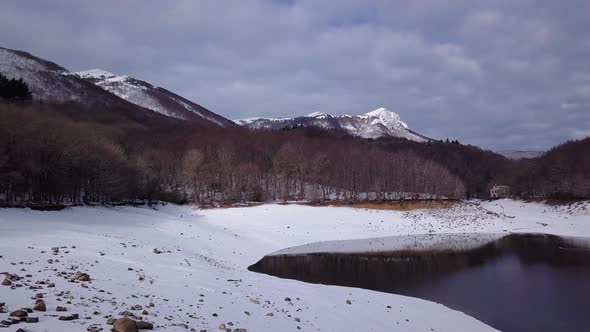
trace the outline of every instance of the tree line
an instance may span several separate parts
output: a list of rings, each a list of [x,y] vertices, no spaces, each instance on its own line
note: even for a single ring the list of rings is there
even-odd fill
[[[300,127],[271,131],[251,131],[240,128],[209,128],[183,122],[148,122],[123,117],[115,110],[86,108],[72,104],[0,103],[0,201],[1,205],[120,203],[167,201],[179,203],[194,202],[205,204],[220,202],[301,200],[390,200],[394,199],[488,197],[489,187],[495,183],[513,186],[512,192],[525,197],[590,197],[589,151],[590,139],[567,143],[534,160],[511,161],[494,153],[456,143],[434,142],[423,144],[400,139],[365,140],[334,131]]]
[[[162,200],[177,202],[224,202],[286,200],[433,198],[459,198],[464,196],[463,181],[444,167],[411,151],[388,151],[382,147],[360,139],[335,137],[313,128],[297,128],[272,132],[252,132],[239,128],[203,128],[180,122],[155,126],[132,122],[103,122],[89,121],[86,116],[71,117],[73,105],[33,104],[0,104],[0,200],[6,205],[16,205],[31,202],[56,203],[127,203]]]
[[[547,152],[539,158],[513,161],[507,170],[499,174],[496,181],[502,181],[508,183],[512,186],[511,190],[516,196],[529,197],[570,198],[590,198],[590,137],[585,139],[570,141],[557,146]]]

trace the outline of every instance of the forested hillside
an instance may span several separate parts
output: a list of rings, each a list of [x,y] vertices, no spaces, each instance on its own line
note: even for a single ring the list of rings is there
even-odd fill
[[[342,199],[340,200],[486,197],[490,186],[495,183],[512,185],[514,194],[528,196],[590,197],[589,163],[590,139],[567,143],[552,150],[539,159],[512,161],[494,153],[452,142],[417,143],[401,139],[367,140],[350,136],[341,132],[302,127],[270,131],[251,131],[241,128],[215,128],[177,121],[144,121],[107,109],[96,111],[74,104],[46,104],[5,102],[0,104],[0,201],[4,205],[150,202],[157,200],[206,203],[219,202]]]
[[[26,202],[65,203],[118,202],[124,203],[139,200],[197,201],[201,202],[255,200],[318,199],[336,198],[345,199],[361,199],[369,196],[374,199],[433,197],[459,198],[464,196],[463,181],[444,167],[411,151],[390,151],[364,140],[334,136],[316,129],[285,130],[254,133],[244,129],[205,128],[186,123],[144,124],[127,119],[105,118],[98,112],[100,121],[90,120],[90,113],[71,104],[0,104],[0,192],[4,204],[20,204]]]
[[[527,159],[514,162],[509,172],[503,176],[507,182],[513,184],[513,192],[518,195],[529,197],[579,198],[590,198],[590,137],[580,140],[566,142],[552,149],[539,158],[535,159]]]

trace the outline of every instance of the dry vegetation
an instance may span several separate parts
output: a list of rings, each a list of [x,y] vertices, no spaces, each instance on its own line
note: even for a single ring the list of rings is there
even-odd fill
[[[448,208],[453,206],[459,202],[458,200],[397,200],[395,201],[351,201],[347,202],[341,201],[333,201],[310,203],[307,205],[316,206],[326,206],[349,207],[368,209],[407,211],[422,209],[441,208]]]

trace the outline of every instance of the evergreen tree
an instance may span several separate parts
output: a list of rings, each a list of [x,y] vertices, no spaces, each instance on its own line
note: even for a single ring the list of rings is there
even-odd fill
[[[11,101],[27,101],[32,99],[32,95],[30,91],[29,86],[21,79],[9,79],[0,73],[0,99]]]

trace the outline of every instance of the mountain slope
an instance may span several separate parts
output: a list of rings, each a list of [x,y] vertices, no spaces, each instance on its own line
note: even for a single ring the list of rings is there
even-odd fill
[[[97,112],[107,110],[121,113],[122,116],[141,122],[149,121],[156,122],[165,122],[177,119],[181,119],[207,126],[235,126],[234,123],[202,107],[167,90],[152,86],[151,84],[124,76],[115,76],[109,73],[113,80],[111,89],[99,85],[97,80],[78,74],[71,73],[64,67],[22,51],[14,50],[0,47],[0,73],[9,78],[22,78],[30,87],[34,100],[46,102],[66,103],[71,102],[82,105]],[[143,91],[148,101],[141,101],[142,95],[134,91]],[[177,109],[184,109],[185,114]],[[132,96],[132,98],[122,98],[127,96]],[[157,104],[159,107],[149,107]]]
[[[367,138],[392,137],[403,138],[414,141],[421,142],[430,141],[431,139],[427,137],[410,130],[407,124],[403,122],[397,113],[390,111],[385,108],[380,108],[364,114],[352,116],[348,115],[337,116],[318,112],[312,113],[306,116],[291,118],[255,118],[235,120],[236,124],[252,129],[279,129],[288,126],[295,126],[299,125],[308,126],[315,126],[320,128],[341,130],[345,131],[352,135]]]
[[[154,86],[147,82],[130,77],[125,75],[119,76],[103,70],[97,69],[92,70],[76,72],[72,74],[88,81],[115,95],[132,103],[167,116],[182,120],[186,120],[196,122],[210,122],[222,127],[231,127],[236,125],[233,122],[218,115],[201,106],[170,91],[160,87]]]

